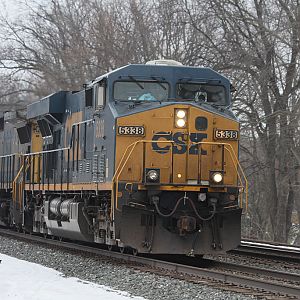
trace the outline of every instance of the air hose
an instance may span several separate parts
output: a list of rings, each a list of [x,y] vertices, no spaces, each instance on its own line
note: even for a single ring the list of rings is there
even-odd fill
[[[175,213],[179,205],[182,200],[188,200],[194,212],[199,219],[203,221],[208,221],[212,219],[215,215],[216,211],[216,204],[212,202],[213,210],[210,216],[206,218],[202,217],[198,212],[193,202],[189,197],[185,196],[177,200],[177,201],[174,207],[170,213],[168,214],[163,214],[160,210],[158,206],[158,199],[155,199],[153,202],[155,206],[157,212],[160,216],[165,218],[170,217]]]
[[[164,218],[170,217],[175,213],[182,199],[183,201],[184,197],[183,197],[179,199],[178,198],[177,202],[174,207],[172,211],[168,214],[163,214],[160,210],[158,206],[158,202],[157,200],[153,201],[154,204],[158,214],[162,217],[166,217]]]

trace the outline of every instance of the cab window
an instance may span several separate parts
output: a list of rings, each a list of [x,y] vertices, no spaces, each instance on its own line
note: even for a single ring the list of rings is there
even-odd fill
[[[177,90],[176,88],[177,98],[189,101],[187,100],[192,100],[196,102],[203,102],[214,103],[222,105],[226,105],[226,91],[224,86],[220,85],[197,84],[191,83],[184,83],[180,84],[177,84]]]
[[[115,82],[114,87],[114,100],[127,101],[160,101],[167,100],[169,96],[169,87],[168,83],[155,81],[156,82],[148,81],[139,81],[136,80],[132,81],[119,81]]]

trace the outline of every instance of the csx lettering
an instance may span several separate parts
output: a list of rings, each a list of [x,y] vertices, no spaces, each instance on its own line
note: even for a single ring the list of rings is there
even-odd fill
[[[200,143],[203,139],[207,138],[207,134],[203,133],[190,133],[190,135],[185,134],[181,132],[177,132],[173,134],[165,132],[159,132],[154,135],[152,139],[154,142],[152,142],[152,149],[157,152],[161,154],[165,154],[169,152],[172,146],[172,150],[173,154],[183,154],[187,152],[187,148],[188,137],[191,143]],[[198,155],[200,146],[197,144],[190,145],[188,150],[190,155]],[[173,141],[174,143],[164,146],[160,143],[154,141],[165,141]],[[206,155],[208,151],[201,149],[201,155]]]

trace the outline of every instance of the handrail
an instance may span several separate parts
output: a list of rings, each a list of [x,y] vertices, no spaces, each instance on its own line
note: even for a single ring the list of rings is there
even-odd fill
[[[11,158],[19,158],[23,155],[20,153],[17,152],[9,154],[5,155],[1,155],[0,157],[1,161],[2,164],[2,159]],[[5,184],[10,188],[11,181],[10,178],[7,177],[6,179],[10,181],[8,181],[4,182],[3,176],[1,179],[1,185],[2,183],[4,187],[5,185]],[[11,174],[11,177],[13,177],[15,169],[11,168],[8,172],[8,169],[7,172]]]
[[[23,191],[23,189],[19,189],[18,191],[18,186],[17,186],[20,176],[23,172],[25,166],[26,164],[26,167],[25,172],[26,172],[30,165],[30,161],[28,164],[28,156],[27,158],[23,160],[22,165],[19,170],[16,176],[13,181],[12,198],[14,203],[15,201],[16,203],[17,197],[19,200],[19,204],[21,209],[21,190]],[[19,193],[18,198],[17,196],[17,192]],[[22,182],[23,184],[24,186],[24,182]]]
[[[131,155],[137,144],[142,143],[150,143],[155,142],[152,140],[139,140],[131,144],[129,144],[125,150],[113,177],[112,180],[113,186],[116,179],[115,186],[114,188],[114,185],[112,190],[111,205],[111,219],[114,220],[114,209],[115,208],[114,204],[116,200],[116,210],[120,211],[118,207],[117,194],[118,196],[118,187],[119,177],[123,170]],[[165,140],[167,141],[154,141],[157,143],[169,143],[173,144],[174,142],[175,141],[171,141]],[[127,153],[131,147],[133,147],[132,148],[127,158],[123,164],[122,166],[122,162],[125,158]],[[116,199],[115,197],[116,194]]]
[[[50,153],[62,151],[67,150],[71,150],[71,148],[69,147],[65,147],[63,148],[55,149],[51,150],[47,150],[43,151],[35,152],[23,154],[21,155],[25,156],[32,156],[46,153]]]
[[[240,182],[242,184],[242,188],[243,186],[241,177],[238,171],[238,167],[239,168],[242,174],[242,176],[245,182],[245,205],[246,211],[247,213],[248,205],[248,181],[245,174],[243,169],[237,157],[231,144],[227,143],[213,142],[196,142],[198,143],[193,143],[191,144],[212,145],[221,145],[225,147],[225,148],[229,153],[234,166],[238,177]],[[241,195],[241,204],[240,202],[241,208],[243,207],[242,194]],[[236,166],[235,164],[236,162]]]
[[[118,190],[119,178],[125,166],[132,154],[137,145],[141,143],[153,143],[151,142],[160,143],[174,143],[174,141],[164,140],[165,141],[142,140],[138,140],[133,143],[128,145],[123,154],[118,165],[114,175],[112,179],[113,187],[112,191],[111,204],[111,219],[114,220],[114,210],[120,211],[118,204]],[[223,146],[229,153],[237,174],[239,183],[241,184],[242,192],[246,192],[245,193],[245,207],[247,211],[248,205],[248,181],[231,144],[227,143],[215,142],[193,142],[192,145],[212,145]],[[243,202],[242,193],[240,195],[241,199],[240,200],[240,207],[243,208]],[[245,185],[244,187],[242,178],[244,179]],[[242,174],[238,173],[240,168],[241,173]]]
[[[16,176],[13,182],[12,197],[14,203],[16,200],[16,195],[17,181],[20,176],[21,172],[23,171],[24,165],[24,163],[19,170],[19,171]]]
[[[0,159],[3,158],[15,156],[19,155],[23,155],[20,153],[11,153],[13,154],[9,154],[0,156]]]

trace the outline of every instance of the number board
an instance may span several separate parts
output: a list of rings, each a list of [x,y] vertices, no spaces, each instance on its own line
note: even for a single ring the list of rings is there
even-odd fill
[[[136,136],[144,136],[145,134],[145,130],[144,126],[118,126],[118,135]]]
[[[214,139],[234,140],[238,140],[239,136],[239,132],[236,130],[227,130],[215,129],[214,132]]]

